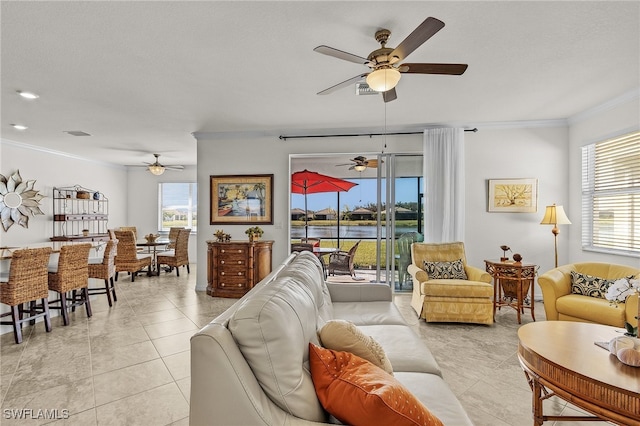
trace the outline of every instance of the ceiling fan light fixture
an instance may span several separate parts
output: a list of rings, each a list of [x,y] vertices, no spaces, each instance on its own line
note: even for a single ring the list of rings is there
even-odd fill
[[[162,175],[165,171],[165,167],[161,165],[157,164],[152,164],[148,166],[148,170],[153,174],[157,176]]]
[[[362,172],[366,170],[367,166],[364,164],[358,164],[354,166],[353,165],[354,170],[359,171],[357,172]]]
[[[378,92],[385,92],[395,88],[399,81],[401,77],[400,72],[396,69],[392,67],[387,68],[382,68],[375,70],[367,75],[366,81],[370,88]]]

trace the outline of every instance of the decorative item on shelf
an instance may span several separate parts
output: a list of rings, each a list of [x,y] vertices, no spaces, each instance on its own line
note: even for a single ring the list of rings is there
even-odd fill
[[[85,236],[85,237],[89,235],[89,230],[87,229],[83,229],[82,231],[82,235]]]
[[[257,241],[261,238],[264,232],[259,226],[254,226],[256,227],[251,227],[244,231],[249,236],[249,240],[250,242]]]
[[[523,258],[521,254],[517,253],[514,253],[513,258],[513,259],[516,263],[520,263],[521,262]]]
[[[145,237],[144,237],[148,244],[149,243],[154,243],[158,237],[160,235],[158,234],[147,234],[149,235],[145,235]]]
[[[214,234],[217,240],[217,242],[230,242],[231,238],[231,235],[226,233],[223,230],[219,229],[221,230],[216,230],[216,232]]]
[[[101,199],[101,195],[100,192],[95,192],[93,195],[93,199],[95,200],[99,200]]]
[[[89,199],[90,197],[89,192],[80,190],[79,189],[76,193],[76,198],[79,199]]]
[[[509,259],[506,254],[507,251],[511,251],[511,249],[509,246],[505,245],[501,245],[499,249],[503,250],[503,255],[500,259],[501,262],[504,262],[509,260]]]
[[[625,303],[630,296],[634,294],[638,294],[637,311],[637,316],[635,317],[640,323],[640,279],[634,279],[627,277],[625,278],[620,278],[608,287],[605,297],[611,304],[617,306],[622,303]],[[640,337],[638,332],[639,327],[635,327],[631,324],[625,321],[626,335],[634,337]]]
[[[16,222],[23,227],[28,229],[29,212],[32,216],[44,214],[39,207],[40,201],[45,197],[37,192],[34,188],[36,180],[23,181],[18,170],[7,178],[0,174],[0,205],[0,214],[3,228],[5,232]]]

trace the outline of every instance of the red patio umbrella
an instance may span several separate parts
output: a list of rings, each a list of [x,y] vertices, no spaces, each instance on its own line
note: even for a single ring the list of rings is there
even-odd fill
[[[307,203],[307,194],[314,193],[339,192],[344,192],[348,191],[357,184],[349,181],[311,171],[305,170],[293,173],[291,177],[291,193],[304,194],[305,206],[304,205],[305,215],[305,237],[308,238],[308,226]]]

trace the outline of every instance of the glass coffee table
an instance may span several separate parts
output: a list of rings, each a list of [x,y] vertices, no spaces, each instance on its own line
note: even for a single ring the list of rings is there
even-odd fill
[[[615,337],[623,335],[623,329],[598,324],[563,321],[546,321],[526,324],[518,329],[519,340],[518,357],[533,393],[532,399],[533,425],[542,425],[544,421],[570,421],[604,420],[623,425],[640,425],[640,368],[625,365],[607,350],[597,346],[594,342],[607,342]],[[557,396],[594,415],[592,416],[547,416],[543,414],[543,401],[553,396]]]

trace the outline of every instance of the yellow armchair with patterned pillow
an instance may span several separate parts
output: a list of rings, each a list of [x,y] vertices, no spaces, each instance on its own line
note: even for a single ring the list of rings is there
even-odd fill
[[[467,265],[464,246],[461,241],[451,243],[412,243],[411,248],[411,256],[412,262],[407,269],[413,280],[413,291],[411,304],[420,318],[424,318],[428,322],[457,322],[487,324],[493,324],[493,288],[491,275],[479,268]]]
[[[544,273],[538,279],[538,283],[542,291],[544,307],[547,320],[575,321],[597,323],[624,328],[626,322],[637,328],[638,322],[635,318],[638,313],[638,295],[631,295],[625,302],[618,305],[611,303],[603,297],[609,284],[617,279],[631,277],[640,278],[640,269],[629,266],[594,262],[586,262],[563,265]]]

